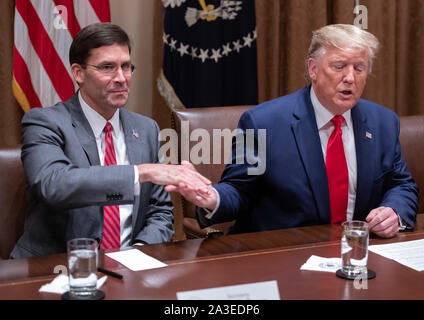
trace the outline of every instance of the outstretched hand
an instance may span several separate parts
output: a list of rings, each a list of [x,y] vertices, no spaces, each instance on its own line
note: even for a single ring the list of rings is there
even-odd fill
[[[148,181],[159,185],[178,186],[186,186],[193,190],[197,190],[201,188],[205,188],[211,185],[211,181],[200,174],[194,168],[184,165],[151,164],[142,164],[138,165],[139,175],[139,181],[140,183]]]
[[[203,208],[214,210],[217,205],[218,198],[216,192],[213,188],[210,183],[203,186],[193,186],[193,184],[189,184],[184,182],[181,182],[176,185],[174,184],[170,184],[165,187],[166,192],[179,192],[187,201],[191,202],[197,206]],[[181,165],[188,170],[198,173],[192,164],[187,161],[182,161]]]

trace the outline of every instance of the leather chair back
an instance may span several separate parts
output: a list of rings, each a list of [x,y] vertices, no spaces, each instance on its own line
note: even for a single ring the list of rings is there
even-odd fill
[[[400,134],[399,138],[402,150],[407,166],[411,173],[420,191],[419,204],[418,213],[424,213],[424,198],[421,193],[424,192],[424,161],[423,163],[424,155],[424,115],[416,115],[414,116],[404,116],[400,117]]]
[[[21,153],[21,146],[0,148],[0,257],[3,259],[8,259],[9,255],[17,241],[23,232],[24,222],[27,208],[26,204],[25,195],[26,181],[23,168],[20,157]]]
[[[199,173],[210,179],[212,183],[216,183],[220,181],[221,175],[225,167],[225,163],[224,158],[225,154],[224,145],[224,138],[219,141],[221,148],[221,159],[218,164],[214,164],[213,157],[213,129],[229,129],[232,131],[236,128],[241,115],[247,110],[254,106],[232,106],[176,109],[172,110],[172,128],[177,131],[179,144],[178,147],[179,161],[187,160],[194,164]],[[203,229],[200,228],[195,217],[195,209],[194,205],[187,201],[182,196],[176,197],[182,201],[183,221],[183,227],[187,237],[188,238],[204,237],[214,233],[226,233],[228,228],[233,223],[228,223],[216,225]],[[195,164],[190,157],[188,159],[184,159],[184,151],[181,142],[186,143],[194,129],[204,129],[210,138],[209,163],[203,163]],[[193,147],[201,142],[201,138],[192,138],[196,141],[190,141],[188,145],[188,150],[191,151]],[[231,143],[227,151],[230,156],[231,153]]]

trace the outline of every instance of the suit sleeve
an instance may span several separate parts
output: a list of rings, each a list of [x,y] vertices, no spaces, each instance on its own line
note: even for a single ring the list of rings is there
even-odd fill
[[[72,126],[71,120],[64,115],[52,110],[31,109],[24,117],[22,123],[22,159],[30,191],[50,206],[60,209],[69,209],[95,205],[113,205],[130,204],[134,202],[134,167],[129,165],[119,166],[109,166],[91,165],[88,161],[87,156],[75,134],[75,130]]]

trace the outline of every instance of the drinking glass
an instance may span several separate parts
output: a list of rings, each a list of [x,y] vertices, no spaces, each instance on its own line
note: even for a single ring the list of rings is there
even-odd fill
[[[96,240],[87,238],[79,238],[70,240],[67,244],[68,262],[68,267],[70,295],[76,297],[86,297],[88,298],[96,294],[97,287],[97,258],[98,246]]]

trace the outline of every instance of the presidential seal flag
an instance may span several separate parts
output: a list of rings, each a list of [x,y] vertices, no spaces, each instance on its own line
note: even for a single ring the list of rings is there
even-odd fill
[[[37,107],[47,107],[68,99],[74,94],[76,86],[70,70],[69,59],[69,49],[73,39],[80,29],[92,23],[99,22],[110,22],[110,13],[109,0],[15,0],[13,71],[12,89],[16,99],[24,111]]]
[[[163,37],[164,51],[163,68],[158,80],[158,89],[171,108],[180,107],[201,107],[257,104],[257,61],[255,9],[254,1],[250,0],[240,1],[218,0],[162,0],[164,8],[164,28]]]

